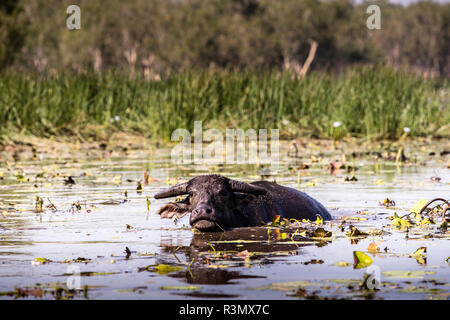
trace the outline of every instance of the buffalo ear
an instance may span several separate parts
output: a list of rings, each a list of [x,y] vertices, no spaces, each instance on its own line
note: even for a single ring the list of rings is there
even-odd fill
[[[156,199],[161,199],[166,198],[173,197],[186,194],[188,193],[187,190],[188,183],[187,182],[173,186],[158,193],[153,197]]]
[[[172,218],[174,215],[180,218],[186,215],[190,212],[189,207],[188,205],[181,203],[167,203],[158,210],[157,213],[158,214],[163,218]]]
[[[263,195],[267,193],[267,190],[263,188],[254,185],[239,181],[229,179],[229,184],[233,192],[237,192],[248,193],[256,195]]]

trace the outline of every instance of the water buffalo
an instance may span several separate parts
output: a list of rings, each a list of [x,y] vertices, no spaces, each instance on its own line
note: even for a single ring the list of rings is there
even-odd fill
[[[201,231],[218,231],[222,229],[257,226],[272,221],[276,214],[288,219],[293,218],[300,220],[304,219],[315,220],[319,215],[325,220],[330,220],[331,216],[324,206],[306,194],[297,190],[266,181],[259,181],[248,183],[234,180],[218,175],[205,175],[196,177],[187,182],[173,186],[156,194],[154,198],[159,199],[187,195],[182,201],[165,204],[157,212],[163,218],[170,218],[175,215],[181,217],[191,212],[190,224],[195,228]]]

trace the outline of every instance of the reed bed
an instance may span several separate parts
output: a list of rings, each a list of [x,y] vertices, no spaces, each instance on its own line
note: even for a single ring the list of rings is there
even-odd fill
[[[160,81],[147,81],[139,77],[132,79],[126,75],[113,72],[71,75],[42,76],[4,72],[0,78],[0,130],[3,135],[14,132],[40,136],[74,135],[83,136],[88,126],[98,126],[108,131],[124,131],[142,134],[152,139],[170,140],[171,132],[179,127],[193,130],[194,121],[201,120],[204,128],[268,128],[279,128],[283,136],[307,135],[338,138],[348,135],[378,138],[394,138],[400,136],[408,127],[412,136],[434,135],[442,128],[450,123],[450,86],[448,80],[427,79],[387,68],[362,67],[349,70],[338,76],[319,73],[312,73],[301,79],[293,78],[290,73],[262,71],[221,71],[185,72],[171,75]]]

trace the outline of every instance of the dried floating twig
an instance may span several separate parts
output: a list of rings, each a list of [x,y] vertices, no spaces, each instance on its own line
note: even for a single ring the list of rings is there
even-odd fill
[[[418,215],[426,214],[429,212],[433,212],[436,208],[442,205],[443,204],[439,204],[431,208],[429,208],[430,205],[435,202],[440,201],[445,203],[446,204],[443,208],[443,210],[441,214],[443,220],[444,218],[445,220],[446,211],[450,212],[450,200],[447,200],[443,198],[435,198],[429,201],[424,205],[422,207],[418,212],[410,212],[406,214],[401,217],[402,219],[408,217],[413,214],[420,214]],[[427,213],[425,211],[428,209]]]
[[[443,212],[442,213],[443,219],[445,219],[446,212],[448,211],[450,214],[450,205],[447,204],[444,208]]]
[[[442,220],[445,221],[446,212],[449,211],[450,213],[450,200],[448,200],[441,198],[436,198],[431,200],[426,204],[425,204],[419,212],[420,216],[421,215],[426,212],[424,211],[429,208],[428,212],[433,212],[435,208],[436,208],[442,204],[439,204],[430,209],[430,208],[427,207],[431,206],[429,205],[437,201],[440,201],[445,203],[445,205],[441,213]]]
[[[423,214],[424,210],[427,209],[430,204],[437,201],[441,201],[447,204],[447,206],[450,206],[450,202],[449,201],[442,198],[436,198],[431,200],[426,204],[425,204],[419,212],[419,214]]]

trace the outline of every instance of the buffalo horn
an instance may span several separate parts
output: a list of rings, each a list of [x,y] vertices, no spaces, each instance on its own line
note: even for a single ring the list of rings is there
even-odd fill
[[[156,199],[160,199],[164,198],[173,197],[181,195],[187,194],[187,186],[188,186],[187,182],[186,182],[171,187],[162,191],[158,193],[153,197]]]
[[[268,193],[265,189],[243,182],[229,179],[229,183],[232,190],[232,191],[236,192],[249,193],[257,195],[262,195]]]

